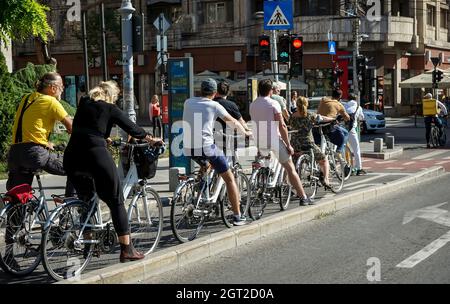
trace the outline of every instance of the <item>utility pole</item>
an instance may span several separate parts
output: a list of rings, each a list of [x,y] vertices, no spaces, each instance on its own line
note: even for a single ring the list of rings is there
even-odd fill
[[[353,31],[354,39],[353,62],[353,83],[354,95],[355,93],[357,103],[360,104],[360,95],[358,81],[357,64],[357,60],[360,54],[359,53],[359,47],[360,49],[359,40],[359,36],[360,18],[358,17],[353,20]],[[353,0],[353,7],[354,11],[353,12],[354,16],[357,16],[357,0]]]
[[[132,28],[132,14],[135,10],[132,5],[131,0],[123,0],[121,7],[117,10],[121,13],[122,19],[122,55],[123,77],[123,108],[127,113],[130,119],[134,122],[136,122],[136,114],[134,108],[134,94],[133,87],[134,83],[133,70],[133,52],[132,39],[133,35]]]
[[[83,46],[84,61],[85,81],[85,89],[87,94],[90,90],[90,83],[89,70],[88,53],[87,38],[86,21],[86,17],[87,13],[86,10],[82,10],[81,15],[82,34]]]
[[[104,4],[102,1],[100,5],[101,15],[101,21],[102,41],[102,65],[103,77],[103,81],[107,81],[108,79],[107,61],[106,46],[106,36],[105,17],[105,9]]]
[[[163,28],[164,14],[162,13],[160,14],[159,23],[160,47],[159,57],[160,59],[159,64],[161,65],[159,66],[160,72],[160,80],[161,98],[162,101],[162,95],[164,91],[164,86],[166,81],[165,76],[166,57],[167,47],[167,43],[166,36],[164,36],[164,26]]]

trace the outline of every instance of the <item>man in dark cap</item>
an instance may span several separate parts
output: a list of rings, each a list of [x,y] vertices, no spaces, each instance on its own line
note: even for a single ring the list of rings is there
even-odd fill
[[[205,172],[210,164],[223,179],[226,185],[228,197],[232,206],[234,225],[239,226],[246,223],[246,218],[240,214],[240,195],[233,175],[228,165],[228,161],[220,149],[218,149],[214,143],[214,128],[217,118],[221,119],[225,122],[232,128],[247,136],[251,136],[251,132],[246,131],[242,125],[227,112],[223,106],[213,100],[217,92],[217,84],[215,80],[209,78],[201,83],[201,97],[194,97],[186,100],[184,104],[183,121],[183,143],[185,156],[189,156],[201,166],[201,175]]]

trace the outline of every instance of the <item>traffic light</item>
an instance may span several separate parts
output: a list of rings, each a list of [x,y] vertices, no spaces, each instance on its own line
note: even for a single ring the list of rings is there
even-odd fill
[[[365,77],[366,71],[368,67],[367,65],[368,61],[368,58],[364,56],[359,56],[357,59],[357,75],[359,75],[363,77]]]
[[[284,34],[279,37],[278,54],[278,62],[283,63],[289,63],[290,59],[290,38],[288,34]]]
[[[291,77],[294,76],[300,76],[302,75],[303,65],[303,37],[295,35],[294,34],[291,38]]]
[[[439,70],[436,70],[436,81],[438,82],[442,81],[443,77],[443,72]]]
[[[271,61],[270,50],[270,37],[266,35],[262,35],[260,36],[259,37],[259,44],[258,42],[259,48],[259,56],[260,56],[262,61],[265,62]]]
[[[136,52],[143,52],[144,50],[144,20],[143,16],[137,15],[133,15],[132,18],[132,22],[133,32],[132,36],[133,46],[133,51]]]
[[[433,70],[432,75],[432,80],[433,86],[437,84],[436,78],[437,74],[437,72],[436,74],[437,70]]]

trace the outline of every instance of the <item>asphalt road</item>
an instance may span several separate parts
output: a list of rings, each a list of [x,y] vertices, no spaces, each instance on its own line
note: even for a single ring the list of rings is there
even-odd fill
[[[331,283],[428,283],[450,283],[449,245],[450,215],[450,204],[429,207],[449,201],[450,174],[446,174],[438,180],[434,180],[403,192],[394,193],[380,201],[369,201],[361,206],[350,209],[345,209],[332,215],[300,225],[290,230],[271,236],[259,241],[188,266],[176,272],[171,272],[148,280],[142,283],[175,283],[188,284],[211,283],[222,284],[233,283],[252,284]],[[410,268],[397,267],[402,261],[405,266],[412,266],[410,257],[420,251],[417,264]],[[414,218],[412,212],[426,207],[430,208],[415,213],[422,218]],[[428,245],[428,251],[423,250]]]

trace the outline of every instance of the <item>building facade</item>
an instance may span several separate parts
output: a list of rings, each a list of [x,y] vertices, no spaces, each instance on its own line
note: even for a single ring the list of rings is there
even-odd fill
[[[162,12],[171,25],[166,33],[168,40],[168,52],[170,57],[194,57],[194,73],[210,70],[232,80],[242,80],[261,71],[262,67],[258,54],[258,36],[269,32],[263,30],[263,0],[134,0],[133,5],[138,13],[145,13],[145,51],[134,55],[135,92],[139,105],[138,116],[141,120],[147,118],[148,104],[152,95],[158,92],[159,74],[156,63],[156,36],[158,32],[153,23]],[[364,34],[360,52],[369,58],[369,70],[363,102],[369,103],[382,96],[387,114],[398,115],[410,114],[413,106],[424,92],[416,89],[400,89],[399,85],[401,81],[433,68],[430,57],[439,57],[443,60],[440,69],[450,68],[449,1],[435,0],[430,1],[412,0],[381,0],[381,15],[379,21],[371,21],[361,17],[360,34]],[[299,79],[308,84],[307,96],[329,95],[333,85],[332,72],[337,62],[349,66],[348,86],[352,85],[351,53],[354,47],[353,20],[344,18],[344,12],[353,1],[347,0],[293,0],[294,28],[291,32],[302,35],[304,40],[303,76]],[[58,60],[58,69],[65,78],[66,98],[74,105],[84,85],[83,59],[80,22],[76,20],[69,21],[68,14],[71,7],[64,1],[46,0],[51,9],[49,18],[56,34],[50,44],[51,55]],[[109,78],[120,80],[122,72],[120,48],[120,18],[116,11],[121,5],[121,0],[104,0],[107,9],[108,69]],[[90,75],[92,85],[102,79],[98,23],[98,7],[89,9],[88,20],[90,52]],[[29,61],[36,61],[33,41],[14,44],[14,55],[15,69],[22,67]],[[337,42],[338,56],[328,55],[328,41],[331,37]],[[246,102],[245,92],[236,93],[242,102]],[[94,0],[80,2],[92,4]]]

